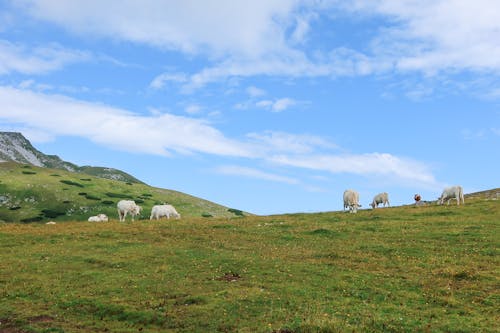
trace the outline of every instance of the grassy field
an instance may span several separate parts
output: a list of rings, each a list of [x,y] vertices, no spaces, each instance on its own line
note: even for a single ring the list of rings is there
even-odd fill
[[[305,332],[498,332],[500,301],[499,255],[500,235],[500,200],[467,199],[465,206],[400,207],[360,211],[357,215],[340,212],[233,218],[184,218],[180,220],[100,223],[72,222],[53,224],[0,224],[0,332]]]

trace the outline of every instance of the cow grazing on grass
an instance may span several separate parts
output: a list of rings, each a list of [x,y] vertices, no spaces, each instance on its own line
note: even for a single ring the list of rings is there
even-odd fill
[[[370,205],[374,210],[379,204],[383,204],[383,207],[387,206],[390,207],[390,205],[388,197],[388,193],[385,192],[381,193],[380,193],[374,196],[372,203]]]
[[[107,215],[101,213],[96,216],[92,216],[88,218],[88,221],[91,222],[107,222],[108,220],[108,219]]]
[[[117,208],[120,222],[125,221],[127,214],[130,214],[133,222],[135,216],[140,214],[141,208],[141,207],[136,204],[133,200],[120,200],[117,205]]]
[[[355,213],[357,212],[357,208],[362,206],[359,203],[359,193],[353,190],[346,190],[343,195],[344,207],[344,211],[348,206],[350,213]]]
[[[158,220],[160,218],[165,216],[168,219],[172,216],[177,218],[178,220],[181,216],[180,215],[172,205],[166,204],[162,204],[164,205],[156,205],[152,207],[152,209],[150,219],[151,220],[154,218]]]
[[[438,204],[442,205],[446,199],[447,201],[447,205],[449,205],[449,201],[452,199],[456,199],[457,203],[457,205],[460,205],[460,200],[464,205],[464,199],[463,190],[461,186],[452,186],[444,189],[441,195],[438,199]]]

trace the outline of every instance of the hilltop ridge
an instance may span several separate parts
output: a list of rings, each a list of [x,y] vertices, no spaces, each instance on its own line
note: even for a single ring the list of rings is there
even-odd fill
[[[25,138],[23,134],[18,132],[0,132],[0,162],[13,162],[32,165],[33,166],[58,169],[86,174],[101,178],[136,183],[144,183],[136,178],[118,169],[95,166],[79,166],[63,160],[58,155],[47,155],[41,152],[34,147],[29,140]]]

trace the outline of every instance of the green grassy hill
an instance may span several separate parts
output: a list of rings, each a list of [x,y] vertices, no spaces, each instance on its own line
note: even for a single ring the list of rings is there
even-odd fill
[[[42,168],[10,162],[0,163],[0,221],[14,222],[34,222],[51,220],[56,221],[73,220],[77,221],[86,220],[90,216],[105,213],[111,218],[117,218],[116,205],[120,199],[131,199],[143,207],[142,218],[148,218],[152,206],[166,202],[175,206],[179,213],[184,217],[193,216],[233,217],[242,212],[235,209],[229,209],[220,205],[175,191],[156,188],[140,183],[116,181],[100,178],[84,174],[55,169]]]
[[[500,300],[500,200],[487,196],[466,199],[465,206],[411,206],[363,210],[355,214],[338,212],[265,216],[248,216],[237,219],[189,217],[180,220],[125,223],[114,221],[107,223],[72,222],[49,225],[34,223],[0,223],[0,331],[9,333],[36,332],[261,332],[269,333],[360,332],[498,332]]]

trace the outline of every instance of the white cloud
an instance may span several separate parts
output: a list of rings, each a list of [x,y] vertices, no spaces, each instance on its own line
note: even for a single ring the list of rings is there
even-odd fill
[[[149,45],[161,49],[208,55],[211,64],[196,73],[188,75],[161,74],[150,83],[152,88],[161,89],[167,80],[182,83],[186,91],[200,87],[208,83],[235,76],[276,75],[298,77],[370,75],[391,72],[420,72],[430,75],[440,72],[478,71],[487,74],[500,73],[500,3],[496,0],[425,0],[419,1],[409,0],[305,1],[287,0],[267,1],[219,0],[215,2],[188,0],[174,3],[150,0],[138,2],[122,1],[75,0],[64,2],[49,0],[25,0],[20,6],[24,11],[41,20],[52,22],[78,34],[99,36]],[[333,19],[341,15],[357,16],[358,23],[375,19],[378,23],[370,37],[362,43],[368,47],[361,49],[348,48],[340,44],[327,44],[331,51],[320,57],[313,56],[319,52],[306,43],[316,21]],[[47,70],[60,66],[60,61],[49,61],[53,57],[64,60],[75,56],[74,52],[59,52],[52,54],[33,56],[30,64],[15,64],[14,57],[10,57],[8,62],[3,61],[3,71],[16,70],[26,72]],[[21,51],[10,45],[7,53],[18,55]]]
[[[466,70],[483,71],[487,70],[500,71],[500,11],[500,2],[493,0],[468,1],[464,0],[431,0],[421,1],[405,0],[401,1],[379,0],[377,1],[357,1],[344,6],[349,10],[362,12],[368,15],[376,14],[390,18],[392,23],[386,26],[372,42],[374,57],[395,61],[395,68],[402,71],[422,71],[429,74],[444,70]]]
[[[268,109],[274,112],[280,112],[285,110],[292,106],[296,105],[297,103],[296,101],[290,98],[283,98],[272,101],[273,100],[266,100],[258,101],[255,105],[260,108],[263,108]]]
[[[435,187],[437,183],[428,166],[419,162],[408,159],[401,158],[387,153],[368,153],[370,154],[350,155],[329,155],[325,154],[319,155],[315,154],[295,156],[277,155],[269,158],[270,161],[279,164],[321,171],[325,171],[334,174],[345,173],[352,174],[381,176],[394,178],[394,179],[431,187]]]
[[[167,82],[173,82],[182,83],[187,81],[187,77],[185,74],[181,73],[163,73],[154,78],[152,82],[149,84],[150,88],[159,90],[163,88]]]
[[[200,105],[196,104],[191,104],[187,106],[186,105],[185,112],[191,115],[198,114],[202,109],[202,107]]]
[[[259,97],[265,95],[266,93],[265,91],[254,86],[251,86],[246,89],[247,94],[251,97]]]
[[[86,52],[75,50],[66,49],[57,44],[50,44],[45,46],[29,47],[21,44],[17,44],[4,40],[0,40],[0,74],[7,74],[13,72],[17,72],[25,74],[41,74],[60,69],[65,66],[72,63],[91,60],[91,55]]]
[[[284,166],[311,170],[324,171],[334,174],[342,173],[383,176],[387,179],[394,178],[414,184],[431,186],[435,181],[430,169],[422,163],[388,154],[377,153],[356,155],[341,155],[331,151],[338,149],[336,145],[323,138],[311,135],[298,135],[280,132],[249,133],[246,140],[237,140],[229,138],[206,122],[198,119],[183,117],[157,111],[146,115],[136,114],[122,109],[100,104],[86,102],[59,95],[52,95],[9,87],[0,87],[0,99],[2,103],[0,110],[0,121],[17,128],[27,128],[43,141],[58,136],[76,136],[86,138],[96,143],[112,148],[132,152],[167,156],[173,153],[201,153],[214,155],[245,158],[280,164]],[[240,169],[240,173],[244,173],[248,176],[264,178],[269,180],[293,183],[293,179],[255,171]],[[225,171],[236,173],[237,169],[232,168]]]
[[[78,34],[90,34],[151,45],[163,49],[178,50],[189,53],[204,53],[208,51],[213,55],[232,54],[236,55],[257,56],[266,52],[270,49],[278,50],[284,47],[284,36],[286,29],[283,25],[287,17],[297,5],[297,0],[282,0],[272,1],[262,0],[250,1],[220,0],[216,2],[191,0],[171,2],[149,0],[139,1],[123,1],[75,0],[68,2],[45,0],[31,1],[24,1],[24,8],[34,17],[56,23]]]
[[[167,155],[173,151],[184,153],[196,152],[220,155],[239,156],[249,156],[250,152],[240,143],[227,138],[219,131],[203,121],[169,114],[163,114],[148,116],[135,114],[125,110],[104,105],[85,102],[58,95],[50,95],[7,87],[0,87],[0,99],[2,103],[0,110],[0,119],[7,122],[21,125],[56,135],[67,135],[87,138],[97,143],[123,150],[148,154]]]
[[[231,165],[218,167],[215,171],[220,174],[240,176],[271,181],[276,182],[280,182],[290,184],[297,184],[300,182],[296,179],[292,178],[274,174],[266,172],[252,168]]]
[[[261,133],[249,133],[247,136],[255,146],[265,150],[262,155],[281,153],[290,153],[295,155],[300,154],[307,154],[312,153],[320,149],[326,149],[330,150],[339,148],[336,144],[330,142],[325,139],[318,136],[304,134],[300,135],[273,131],[266,131]]]

